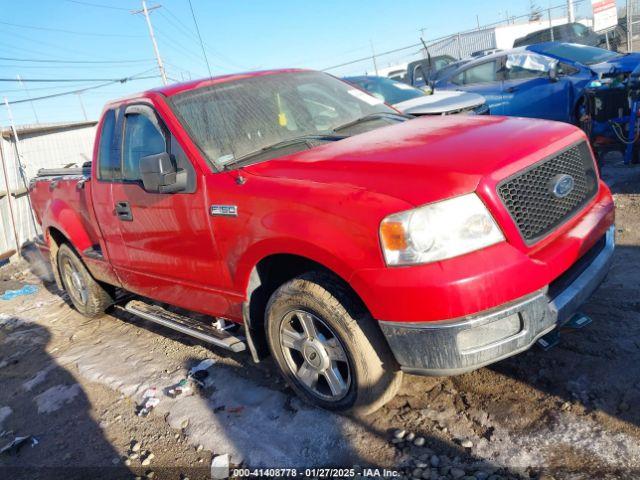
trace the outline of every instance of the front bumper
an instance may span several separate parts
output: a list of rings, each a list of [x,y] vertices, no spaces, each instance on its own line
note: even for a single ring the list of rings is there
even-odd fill
[[[615,246],[614,237],[615,227],[611,226],[601,240],[566,272],[549,286],[517,301],[479,314],[454,320],[415,323],[379,322],[382,330],[398,362],[404,371],[417,374],[438,376],[464,373],[498,361],[528,349],[543,335],[567,322],[603,281],[610,267]]]

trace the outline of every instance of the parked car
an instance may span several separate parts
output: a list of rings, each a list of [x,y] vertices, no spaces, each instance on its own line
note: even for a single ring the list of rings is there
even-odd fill
[[[457,90],[476,93],[484,96],[492,114],[530,117],[576,123],[580,107],[584,99],[584,89],[593,80],[602,76],[612,76],[629,73],[640,64],[640,54],[621,54],[595,47],[557,42],[549,42],[505,51],[470,61],[440,77],[435,83],[436,89]]]
[[[469,113],[480,114],[488,114],[489,110],[483,97],[474,93],[447,91],[435,91],[428,95],[422,90],[403,83],[383,77],[369,76],[359,76],[357,77],[346,77],[344,80],[362,89],[373,96],[382,100],[403,113],[416,116],[425,115],[465,114]]]
[[[598,34],[590,28],[580,23],[574,22],[543,29],[535,31],[515,40],[513,46],[514,48],[524,46],[555,41],[560,42],[579,44],[605,48],[607,47],[607,41],[604,34]],[[615,39],[612,36],[610,43]]]
[[[50,257],[57,284],[66,290],[75,308],[88,317],[97,317],[112,306],[234,352],[249,350],[257,362],[270,352],[285,379],[301,397],[323,408],[371,412],[395,396],[404,372],[447,376],[469,371],[526,350],[541,337],[566,322],[605,277],[613,254],[614,204],[608,188],[600,179],[584,132],[568,124],[487,116],[446,116],[409,120],[377,99],[327,74],[296,69],[216,77],[162,87],[107,104],[99,123],[90,175],[42,172],[31,184],[30,197],[43,233],[39,248]],[[114,297],[117,288],[132,295]]]
[[[455,58],[448,55],[441,55],[410,62],[407,66],[407,72],[404,81],[408,84],[417,87],[423,87],[428,86],[430,81],[438,71],[450,64],[457,61]]]

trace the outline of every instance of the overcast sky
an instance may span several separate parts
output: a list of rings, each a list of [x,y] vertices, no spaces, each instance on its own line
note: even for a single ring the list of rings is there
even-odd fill
[[[370,55],[372,47],[379,52],[417,43],[422,30],[427,40],[476,26],[476,14],[481,25],[499,21],[507,16],[528,14],[531,0],[440,1],[430,0],[349,0],[247,1],[191,0],[204,42],[212,74],[283,67],[300,67],[320,69]],[[142,7],[139,0],[44,0],[30,1],[0,0],[0,78],[48,79],[91,80],[62,83],[25,83],[32,98],[103,83],[101,79],[112,79],[135,75],[157,77],[120,84],[116,84],[74,95],[12,106],[16,123],[21,124],[50,121],[83,120],[82,101],[89,119],[96,119],[105,100],[160,85],[160,81],[146,24],[142,15],[134,15],[129,12]],[[162,4],[151,13],[161,55],[171,81],[209,76],[195,30],[188,0],[149,0],[148,6]],[[0,81],[0,94],[12,101],[25,99],[27,94],[21,84]],[[366,61],[330,72],[339,75],[372,71],[371,61]],[[402,53],[379,58],[379,68],[406,59],[417,52],[410,50]],[[564,0],[540,0],[532,2],[541,7],[567,4]],[[578,7],[578,14],[590,15],[590,1],[583,0]],[[7,110],[2,106],[0,110],[0,124],[7,125]],[[34,62],[30,60],[56,60],[56,63]],[[66,62],[114,62],[110,63],[70,63]]]

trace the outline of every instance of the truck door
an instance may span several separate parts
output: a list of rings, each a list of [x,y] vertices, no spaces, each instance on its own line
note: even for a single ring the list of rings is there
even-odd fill
[[[127,260],[115,265],[116,271],[126,289],[157,300],[192,309],[197,305],[200,311],[214,315],[224,315],[226,311],[226,302],[216,287],[220,284],[219,257],[209,226],[209,214],[202,180],[197,166],[191,162],[164,123],[150,105],[134,104],[126,107],[124,112],[122,142],[122,181],[112,184],[113,209],[118,222],[122,242],[127,254]],[[157,153],[168,152],[181,170],[185,169],[189,178],[187,191],[175,193],[151,193],[144,190],[140,174],[140,158]]]
[[[553,77],[549,72],[556,68],[557,62],[549,57],[532,53],[515,53],[507,55],[503,68],[504,74],[503,90],[504,114],[523,117],[538,118],[568,122],[572,121],[572,90],[570,81],[564,76]]]
[[[104,113],[100,127],[100,134],[97,147],[97,164],[92,182],[92,202],[97,225],[100,230],[104,244],[101,248],[106,259],[113,265],[126,264],[127,260],[127,255],[122,243],[119,223],[114,214],[112,191],[112,183],[121,181],[121,158],[120,149],[122,114],[121,109],[108,109]]]

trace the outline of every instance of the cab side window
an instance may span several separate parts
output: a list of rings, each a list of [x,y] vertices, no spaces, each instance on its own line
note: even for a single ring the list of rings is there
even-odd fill
[[[167,151],[165,136],[151,120],[145,115],[137,113],[126,114],[123,147],[123,162],[122,166],[123,176],[122,178],[126,180],[140,180],[140,159],[145,156],[157,154]]]
[[[497,81],[496,61],[490,61],[472,67],[462,72],[453,79],[453,83],[466,85],[468,84],[489,83]]]
[[[105,113],[101,130],[99,143],[98,162],[98,180],[116,180],[121,178],[120,159],[114,144],[115,140],[114,137],[116,121],[116,117],[115,110],[111,109]]]

